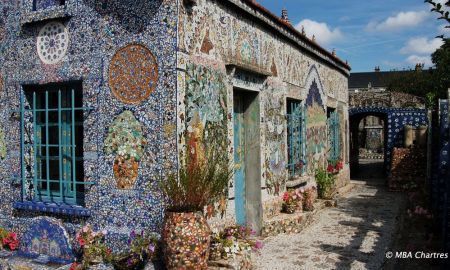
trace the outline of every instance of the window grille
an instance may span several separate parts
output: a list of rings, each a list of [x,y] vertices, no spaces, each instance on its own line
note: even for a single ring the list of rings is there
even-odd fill
[[[340,121],[338,112],[334,109],[330,110],[329,108],[328,115],[327,123],[328,129],[329,153],[329,157],[328,157],[331,162],[335,162],[339,160],[340,158]]]
[[[305,158],[306,150],[306,146],[305,142],[306,136],[306,117],[305,108],[300,101],[294,100],[288,100],[287,105],[287,128],[288,162],[288,169],[290,178],[301,175],[305,172],[306,166]]]
[[[20,105],[21,133],[21,167],[22,193],[25,200],[50,203],[63,203],[71,205],[81,205],[83,201],[84,185],[93,183],[84,182],[83,155],[83,111],[87,109],[82,107],[82,97],[81,84],[65,84],[50,86],[30,86],[24,87],[24,93],[21,97]]]

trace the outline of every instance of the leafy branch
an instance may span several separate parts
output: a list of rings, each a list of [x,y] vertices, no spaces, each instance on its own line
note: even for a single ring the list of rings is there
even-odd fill
[[[431,12],[435,12],[440,14],[440,18],[439,16],[438,20],[444,20],[448,23],[450,24],[450,12],[444,7],[450,7],[450,0],[448,0],[444,3],[446,4],[437,3],[433,0],[424,0],[425,3],[430,3],[428,4],[432,5]],[[440,38],[444,39],[444,35],[441,35],[436,37]],[[450,28],[450,25],[446,25],[445,28]]]

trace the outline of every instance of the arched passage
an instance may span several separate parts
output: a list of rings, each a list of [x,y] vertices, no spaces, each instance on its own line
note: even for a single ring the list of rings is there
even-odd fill
[[[383,166],[384,176],[389,176],[391,171],[391,160],[394,147],[403,147],[404,135],[404,129],[406,125],[418,128],[420,126],[424,126],[428,125],[428,119],[426,109],[398,108],[370,107],[358,107],[349,109],[351,138],[351,166],[355,168],[350,170],[354,172],[358,170],[359,162],[359,153],[355,152],[358,147],[359,143],[354,136],[357,132],[358,126],[363,118],[372,115],[384,119],[384,152],[384,161]]]
[[[376,111],[366,111],[353,114],[350,115],[350,151],[351,173],[351,178],[354,179],[367,180],[372,179],[384,179],[386,176],[386,169],[385,171],[387,140],[388,136],[387,131],[388,115],[386,112]]]

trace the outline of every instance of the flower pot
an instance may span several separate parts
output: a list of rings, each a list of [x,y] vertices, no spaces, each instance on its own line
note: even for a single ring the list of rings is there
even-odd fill
[[[282,209],[284,213],[291,214],[295,213],[296,209],[297,209],[297,205],[295,204],[283,204]]]
[[[199,212],[192,213],[187,213],[167,212],[165,218],[162,236],[163,238],[163,248],[164,258],[167,269],[207,269],[207,265],[209,254],[211,230],[203,214]]]
[[[132,189],[136,181],[138,175],[139,163],[132,158],[128,159],[122,156],[116,156],[113,167],[115,179],[116,179],[117,187],[120,189]]]
[[[115,269],[118,270],[126,270],[143,269],[145,264],[145,261],[141,260],[138,258],[132,257],[129,253],[125,255],[118,258],[113,263]]]

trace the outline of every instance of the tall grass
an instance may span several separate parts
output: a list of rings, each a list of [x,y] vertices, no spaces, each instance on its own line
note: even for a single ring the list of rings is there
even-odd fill
[[[217,202],[220,197],[226,195],[228,190],[228,184],[233,176],[233,169],[230,165],[227,152],[218,147],[212,145],[204,152],[204,159],[200,160],[196,158],[187,158],[186,162],[180,167],[178,173],[173,173],[168,176],[166,180],[162,182],[162,189],[169,201],[168,211],[176,212],[190,212],[203,211],[206,206]],[[191,153],[192,147],[188,146],[187,153]]]

